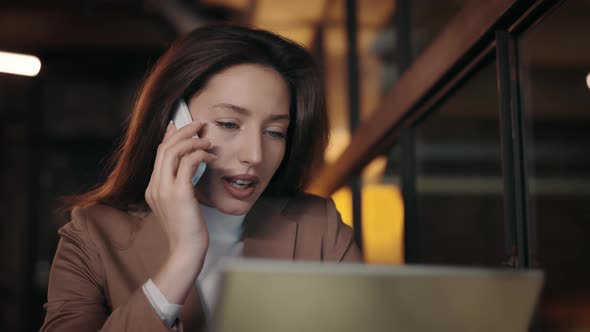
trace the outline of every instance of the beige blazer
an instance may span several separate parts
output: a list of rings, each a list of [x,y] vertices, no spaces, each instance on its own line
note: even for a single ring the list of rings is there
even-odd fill
[[[149,278],[155,275],[167,256],[167,240],[159,224],[151,213],[124,212],[104,205],[75,209],[72,213],[72,220],[58,231],[60,239],[51,269],[48,292],[48,301],[45,305],[46,315],[41,331],[161,331],[172,331],[164,325],[144,294],[141,287]],[[274,259],[328,261],[361,261],[361,255],[353,240],[351,228],[343,224],[332,200],[306,194],[301,194],[288,199],[260,198],[245,218],[244,245],[243,256]],[[178,331],[199,331],[204,329],[205,321],[196,289],[192,286],[179,317]]]

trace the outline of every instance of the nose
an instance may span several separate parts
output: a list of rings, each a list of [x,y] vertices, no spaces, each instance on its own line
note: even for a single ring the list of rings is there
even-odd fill
[[[242,139],[239,149],[238,154],[239,161],[244,164],[251,166],[257,165],[261,163],[263,157],[262,136],[258,131],[253,130],[249,133],[246,133]]]

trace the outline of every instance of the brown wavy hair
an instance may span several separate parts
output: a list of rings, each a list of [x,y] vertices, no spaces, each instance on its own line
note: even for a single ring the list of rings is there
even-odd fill
[[[291,97],[290,112],[291,122],[288,130],[285,156],[263,195],[292,195],[303,190],[310,179],[312,169],[320,162],[328,140],[328,123],[325,105],[325,97],[319,72],[311,55],[300,45],[267,31],[241,26],[216,24],[199,28],[176,40],[157,62],[140,87],[128,126],[119,146],[114,153],[107,169],[110,173],[106,181],[85,194],[65,198],[66,205],[65,210],[70,211],[73,207],[104,204],[125,210],[132,206],[147,208],[144,195],[151,176],[158,146],[162,140],[174,106],[181,97],[187,100],[206,85],[211,77],[226,68],[240,64],[259,64],[274,68],[287,82]]]

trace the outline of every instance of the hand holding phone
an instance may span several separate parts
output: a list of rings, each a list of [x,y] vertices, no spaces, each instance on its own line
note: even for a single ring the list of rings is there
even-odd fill
[[[183,99],[180,99],[177,106],[172,115],[172,120],[176,126],[177,130],[191,123],[193,120],[190,114],[190,112],[186,103]],[[198,182],[202,176],[206,169],[206,163],[201,162],[191,180],[194,187]],[[199,138],[198,135],[194,135],[195,138]]]
[[[151,177],[145,192],[145,201],[159,224],[167,239],[168,253],[166,260],[152,278],[154,283],[170,302],[181,303],[203,267],[209,244],[209,234],[194,187],[205,171],[205,162],[210,163],[217,157],[208,151],[212,144],[207,140],[190,138],[203,128],[203,123],[193,122],[186,103],[180,99],[172,112],[161,142],[157,148]]]

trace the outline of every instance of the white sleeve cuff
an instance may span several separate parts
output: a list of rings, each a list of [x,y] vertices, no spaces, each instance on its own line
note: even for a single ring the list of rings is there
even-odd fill
[[[175,304],[170,304],[157,286],[153,282],[150,278],[142,287],[142,289],[147,298],[158,314],[160,318],[165,324],[166,326],[170,327],[173,325],[183,306]]]

